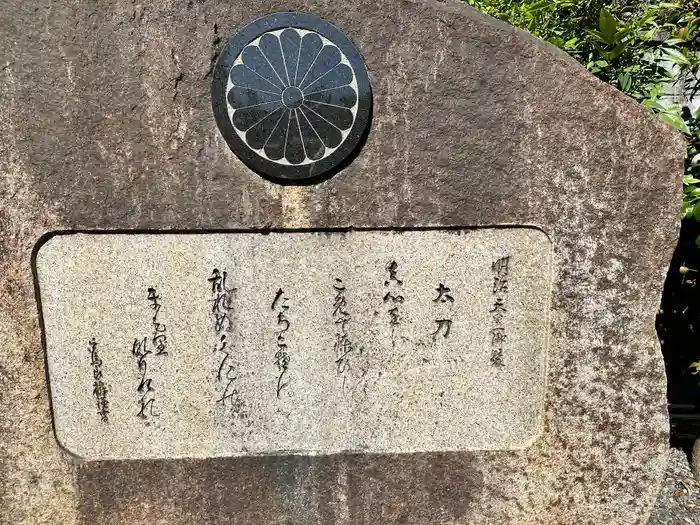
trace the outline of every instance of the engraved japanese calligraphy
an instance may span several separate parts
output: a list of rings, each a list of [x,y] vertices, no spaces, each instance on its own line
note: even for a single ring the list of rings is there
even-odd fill
[[[290,323],[286,314],[289,309],[289,305],[287,303],[289,298],[285,295],[284,290],[280,288],[277,291],[271,306],[271,310],[276,313],[277,329],[275,333],[276,339],[276,351],[274,355],[274,364],[278,373],[276,384],[276,395],[279,399],[282,390],[289,385],[287,373],[291,359],[289,352],[289,347],[286,342],[285,333],[290,329]]]
[[[389,277],[384,281],[384,285],[387,290],[382,300],[387,306],[388,321],[391,327],[391,333],[392,347],[395,347],[396,341],[396,329],[400,322],[400,306],[404,301],[404,296],[400,294],[403,286],[403,281],[397,277],[399,267],[396,261],[394,260],[386,264],[386,271]]]
[[[245,405],[236,383],[238,376],[238,366],[235,353],[235,345],[230,343],[229,339],[232,326],[231,316],[233,308],[233,295],[237,290],[227,287],[227,272],[215,268],[211,271],[211,276],[207,279],[211,286],[211,311],[214,322],[212,327],[217,339],[214,345],[214,352],[219,360],[216,369],[216,379],[220,386],[215,396],[217,404],[230,407],[231,413],[237,417],[246,417]]]
[[[494,302],[490,311],[493,321],[493,326],[490,331],[492,348],[490,360],[493,366],[501,367],[505,366],[503,352],[508,336],[503,325],[503,321],[507,311],[505,300],[508,293],[508,280],[510,257],[506,256],[500,258],[493,262],[492,267],[494,275],[492,293],[494,297]]]
[[[347,326],[351,319],[351,316],[347,309],[346,288],[341,278],[335,278],[332,288],[334,292],[333,309],[333,318],[335,326],[335,333],[334,354],[337,371],[338,376],[342,378],[342,388],[343,396],[347,396],[348,385],[348,381],[352,376],[352,369],[358,367],[354,361],[355,356],[363,352],[362,348],[357,348],[352,342],[349,335]]]
[[[65,448],[84,458],[119,458],[198,457],[285,453],[324,454],[350,450],[391,453],[527,447],[541,432],[549,300],[551,245],[546,235],[530,227],[468,230],[438,230],[165,234],[58,234],[41,247],[37,256],[50,378],[54,400],[56,432]],[[110,301],[91,295],[89,281],[108,264],[114,271],[99,275]],[[71,355],[91,372],[77,376],[69,372]],[[80,435],[68,431],[69,419],[83,421]]]
[[[166,349],[167,343],[166,326],[159,321],[159,314],[162,306],[155,288],[147,287],[147,301],[150,308],[153,312],[151,319],[151,325],[152,333],[151,337],[145,336],[141,338],[137,338],[133,341],[131,353],[135,357],[139,373],[139,380],[137,390],[139,397],[139,409],[136,415],[143,420],[160,415],[155,407],[156,401],[156,389],[153,379],[149,374],[149,363],[153,364],[153,359],[148,356],[168,356]]]
[[[108,389],[104,382],[102,368],[103,363],[98,354],[97,341],[93,338],[89,341],[90,363],[92,367],[94,383],[93,384],[93,394],[95,397],[97,408],[97,413],[103,423],[108,423],[109,406],[109,402],[107,398]]]
[[[440,307],[442,315],[440,319],[435,319],[436,327],[435,331],[432,333],[433,339],[437,338],[440,334],[444,339],[449,336],[452,323],[452,319],[446,317],[450,317],[451,306],[454,302],[454,298],[451,294],[451,289],[440,282],[436,290],[437,296],[432,300],[436,307]]]

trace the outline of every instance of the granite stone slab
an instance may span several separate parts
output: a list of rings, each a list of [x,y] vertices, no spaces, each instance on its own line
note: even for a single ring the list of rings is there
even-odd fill
[[[504,229],[290,233],[172,234],[78,234],[53,236],[37,251],[37,268],[57,440],[70,452],[84,459],[122,459],[356,452],[420,452],[522,448],[531,444],[541,431],[550,282],[550,242],[539,229],[511,228]]]
[[[148,525],[304,525],[467,525],[503,523],[525,525],[644,525],[665,472],[668,432],[664,367],[654,327],[665,275],[678,232],[685,144],[677,133],[552,46],[456,2],[424,0],[277,1],[163,1],[99,0],[67,3],[44,0],[9,0],[2,10],[0,29],[0,380],[0,524]],[[55,437],[31,254],[47,233],[57,231],[276,230],[356,228],[457,227],[529,226],[542,230],[552,242],[550,324],[541,433],[529,448],[411,453],[374,453],[84,461],[64,452]],[[373,94],[371,127],[364,146],[354,161],[327,181],[311,186],[279,186],[251,171],[230,151],[213,118],[210,93],[213,67],[226,41],[249,23],[274,11],[301,10],[330,22],[348,37],[364,58]]]

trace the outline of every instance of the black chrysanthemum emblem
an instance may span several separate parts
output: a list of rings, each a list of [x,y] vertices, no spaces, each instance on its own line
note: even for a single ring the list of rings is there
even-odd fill
[[[357,47],[343,32],[329,22],[309,14],[296,12],[278,12],[266,15],[246,25],[227,41],[218,58],[214,68],[211,88],[212,108],[218,129],[231,150],[247,167],[268,179],[280,183],[303,184],[319,182],[346,168],[360,152],[369,135],[373,110],[371,85],[365,63]]]
[[[316,32],[304,29],[290,27],[268,32],[246,45],[234,61],[230,71],[226,94],[229,117],[238,136],[252,150],[265,159],[281,165],[300,165],[311,164],[330,156],[347,138],[357,117],[358,99],[357,79],[348,59],[338,46]]]

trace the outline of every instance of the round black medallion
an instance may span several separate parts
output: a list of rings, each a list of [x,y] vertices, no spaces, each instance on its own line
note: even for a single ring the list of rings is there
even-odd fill
[[[371,88],[363,60],[356,48],[342,32],[330,24],[316,17],[300,13],[275,13],[254,21],[228,41],[216,64],[212,85],[212,106],[217,124],[230,148],[247,166],[266,177],[281,182],[309,182],[326,178],[347,164],[361,148],[369,128],[372,106]]]

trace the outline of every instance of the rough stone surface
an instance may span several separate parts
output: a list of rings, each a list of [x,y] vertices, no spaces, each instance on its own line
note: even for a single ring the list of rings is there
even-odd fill
[[[687,524],[696,525],[700,524],[700,483],[694,479],[686,452],[678,448],[668,448],[668,461],[665,478],[647,525],[683,525]]]
[[[665,271],[677,235],[684,143],[674,132],[551,46],[456,3],[398,0],[381,6],[369,1],[173,2],[8,0],[0,12],[0,173],[0,349],[0,522],[18,524],[221,524],[225,523],[316,524],[644,524],[665,468],[667,421],[663,365],[653,328]],[[276,457],[79,463],[62,454],[53,436],[30,252],[43,233],[63,229],[187,229],[429,226],[533,225],[543,230],[553,242],[553,284],[544,432],[534,445],[522,451]],[[332,21],[351,38],[365,57],[374,91],[374,119],[366,146],[352,165],[324,183],[307,187],[277,187],[245,169],[220,138],[209,108],[210,69],[222,42],[248,21],[273,10],[305,10]]]
[[[542,231],[529,228],[458,230],[196,234],[77,234],[52,237],[38,250],[36,264],[46,342],[48,371],[57,440],[71,453],[84,459],[202,458],[217,456],[273,454],[321,454],[347,452],[425,452],[525,448],[541,433],[549,301],[551,243]]]

